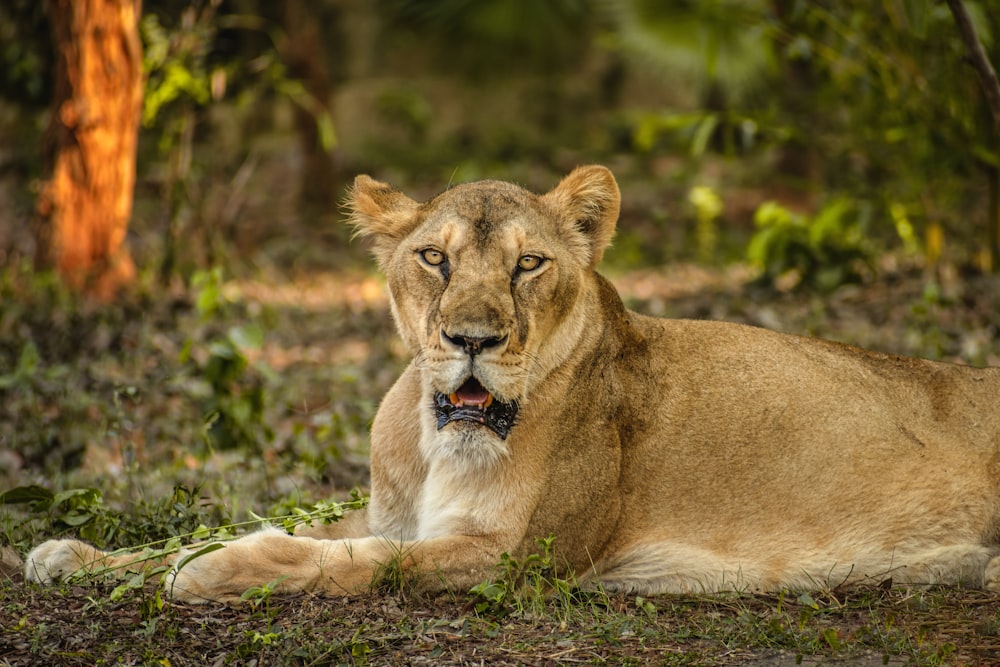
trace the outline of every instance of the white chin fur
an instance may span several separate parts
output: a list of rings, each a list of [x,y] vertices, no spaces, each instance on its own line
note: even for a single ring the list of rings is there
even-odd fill
[[[472,471],[490,467],[507,457],[509,452],[506,442],[485,425],[477,425],[470,422],[456,422],[449,424],[438,430],[433,414],[429,410],[422,424],[421,447],[426,460],[431,461],[449,462],[453,466]]]

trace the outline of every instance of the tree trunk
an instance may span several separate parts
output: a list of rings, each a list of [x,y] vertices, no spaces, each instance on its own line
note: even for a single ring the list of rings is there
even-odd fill
[[[49,174],[38,199],[37,264],[57,269],[70,285],[106,301],[134,277],[135,268],[123,243],[132,209],[138,129],[143,94],[142,53],[138,30],[141,0],[48,0],[46,6],[52,25],[57,59],[54,101],[46,139],[46,161]]]
[[[294,107],[295,123],[299,136],[303,159],[301,178],[301,202],[306,208],[323,213],[335,210],[339,191],[339,175],[330,147],[323,146],[317,123],[317,114],[329,114],[329,104],[332,87],[323,35],[314,4],[298,0],[285,0],[284,25],[287,37],[281,45],[280,51],[291,78],[300,80],[312,99],[312,105],[306,106],[301,99]]]

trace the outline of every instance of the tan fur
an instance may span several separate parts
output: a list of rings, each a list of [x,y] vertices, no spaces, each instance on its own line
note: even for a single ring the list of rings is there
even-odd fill
[[[554,535],[559,560],[581,580],[595,578],[610,588],[648,593],[824,587],[865,580],[955,584],[999,589],[1000,370],[967,368],[882,354],[735,324],[652,319],[626,310],[613,287],[593,270],[612,236],[620,205],[617,184],[606,168],[579,167],[548,194],[537,196],[509,183],[487,181],[455,187],[423,205],[368,177],[358,177],[350,200],[358,233],[372,238],[377,261],[387,274],[394,317],[415,359],[384,399],[371,430],[372,494],[370,508],[342,523],[293,537],[274,530],[257,532],[195,559],[173,574],[169,591],[182,601],[233,600],[250,586],[281,580],[280,589],[352,594],[369,586],[381,565],[398,562],[428,587],[467,588],[489,577],[503,551],[520,557],[536,549],[536,539]],[[520,402],[520,414],[506,441],[481,425],[461,421],[438,429],[432,409],[434,392],[453,393],[472,373],[497,400]],[[27,577],[41,582],[57,578],[104,556],[79,542],[44,543],[28,556]],[[493,342],[472,356],[454,342],[466,338]],[[518,273],[517,264],[525,256],[545,259],[537,268]]]

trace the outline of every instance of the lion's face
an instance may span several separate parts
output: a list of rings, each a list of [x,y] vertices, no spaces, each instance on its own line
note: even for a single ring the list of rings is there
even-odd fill
[[[610,172],[597,166],[577,169],[549,194],[538,196],[509,183],[486,181],[458,186],[420,205],[385,185],[359,176],[350,201],[360,233],[375,236],[375,253],[387,275],[395,319],[401,335],[413,351],[436,410],[438,429],[481,430],[486,428],[504,440],[515,422],[519,406],[530,399],[532,392],[570,352],[586,324],[575,312],[586,274],[594,268],[612,234],[618,211],[618,189]]]

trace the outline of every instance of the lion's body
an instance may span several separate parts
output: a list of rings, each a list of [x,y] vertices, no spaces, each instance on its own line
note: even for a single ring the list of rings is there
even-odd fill
[[[283,578],[283,588],[352,593],[367,586],[380,565],[394,559],[421,577],[425,585],[463,589],[488,578],[503,551],[522,556],[537,549],[536,540],[554,535],[557,556],[580,580],[597,579],[610,588],[652,592],[804,588],[870,580],[1000,587],[1000,474],[1000,369],[975,369],[887,355],[735,324],[653,319],[626,310],[612,286],[593,271],[614,230],[619,194],[609,171],[590,166],[577,170],[546,196],[536,196],[507,183],[483,182],[455,188],[422,206],[375,180],[359,177],[351,200],[359,230],[373,237],[376,257],[387,274],[397,326],[416,357],[381,404],[372,432],[372,495],[368,512],[303,538],[260,532],[192,560],[175,575],[174,594],[183,599],[231,599],[250,586]],[[102,555],[75,542],[49,542],[28,556],[28,577],[48,581]]]

